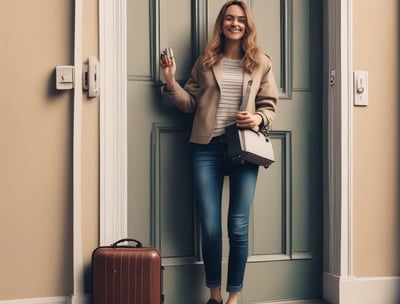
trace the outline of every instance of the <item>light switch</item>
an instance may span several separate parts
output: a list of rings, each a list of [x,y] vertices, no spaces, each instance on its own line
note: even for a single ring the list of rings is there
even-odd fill
[[[57,90],[68,90],[73,88],[74,84],[74,75],[73,77],[74,71],[74,67],[72,66],[56,66],[56,86]]]
[[[368,104],[368,72],[366,71],[354,71],[354,105],[357,106],[367,106]]]

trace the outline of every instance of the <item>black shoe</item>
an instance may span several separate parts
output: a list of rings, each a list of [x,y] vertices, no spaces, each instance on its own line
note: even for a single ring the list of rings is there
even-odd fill
[[[220,301],[222,302],[219,302],[214,299],[210,299],[207,303],[208,304],[223,304],[223,300]]]

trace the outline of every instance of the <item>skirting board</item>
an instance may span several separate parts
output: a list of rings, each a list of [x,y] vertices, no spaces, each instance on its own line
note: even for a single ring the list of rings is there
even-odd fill
[[[66,297],[57,297],[35,298],[19,299],[11,300],[0,300],[0,304],[90,304],[91,302],[91,297],[88,295],[84,295],[77,297],[78,296]]]
[[[363,278],[357,277],[346,277],[342,278],[328,273],[324,273],[323,278],[323,294],[325,300],[332,304],[376,304],[380,303],[385,304],[400,304],[400,277],[367,277]]]

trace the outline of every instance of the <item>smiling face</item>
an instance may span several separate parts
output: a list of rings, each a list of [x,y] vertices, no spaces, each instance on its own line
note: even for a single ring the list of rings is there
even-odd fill
[[[225,39],[230,40],[241,40],[245,34],[246,26],[246,18],[244,10],[240,6],[236,5],[230,5],[226,10],[223,19],[222,28]]]

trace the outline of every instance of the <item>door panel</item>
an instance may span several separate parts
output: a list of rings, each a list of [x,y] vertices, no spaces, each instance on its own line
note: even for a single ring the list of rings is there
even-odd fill
[[[279,87],[280,97],[277,116],[273,125],[272,138],[277,160],[267,171],[261,168],[251,218],[249,256],[245,285],[242,294],[243,303],[263,303],[272,300],[315,298],[320,296],[322,279],[321,220],[322,191],[321,180],[321,51],[321,3],[317,0],[248,0],[255,16],[260,44],[273,60],[274,73]],[[160,92],[160,73],[158,65],[158,54],[166,47],[173,47],[178,69],[176,77],[183,85],[195,59],[201,52],[213,27],[216,16],[224,0],[213,1],[155,0],[128,0],[128,232],[130,237],[138,238],[148,245],[156,246],[162,254],[164,267],[164,291],[167,303],[203,303],[207,299],[201,255],[199,232],[191,173],[190,146],[188,142],[192,116],[180,112],[162,99]],[[228,183],[226,179],[223,197],[223,222],[226,228],[228,192]],[[224,230],[224,273],[225,277],[228,251],[227,235]],[[223,277],[223,290],[227,280]]]

